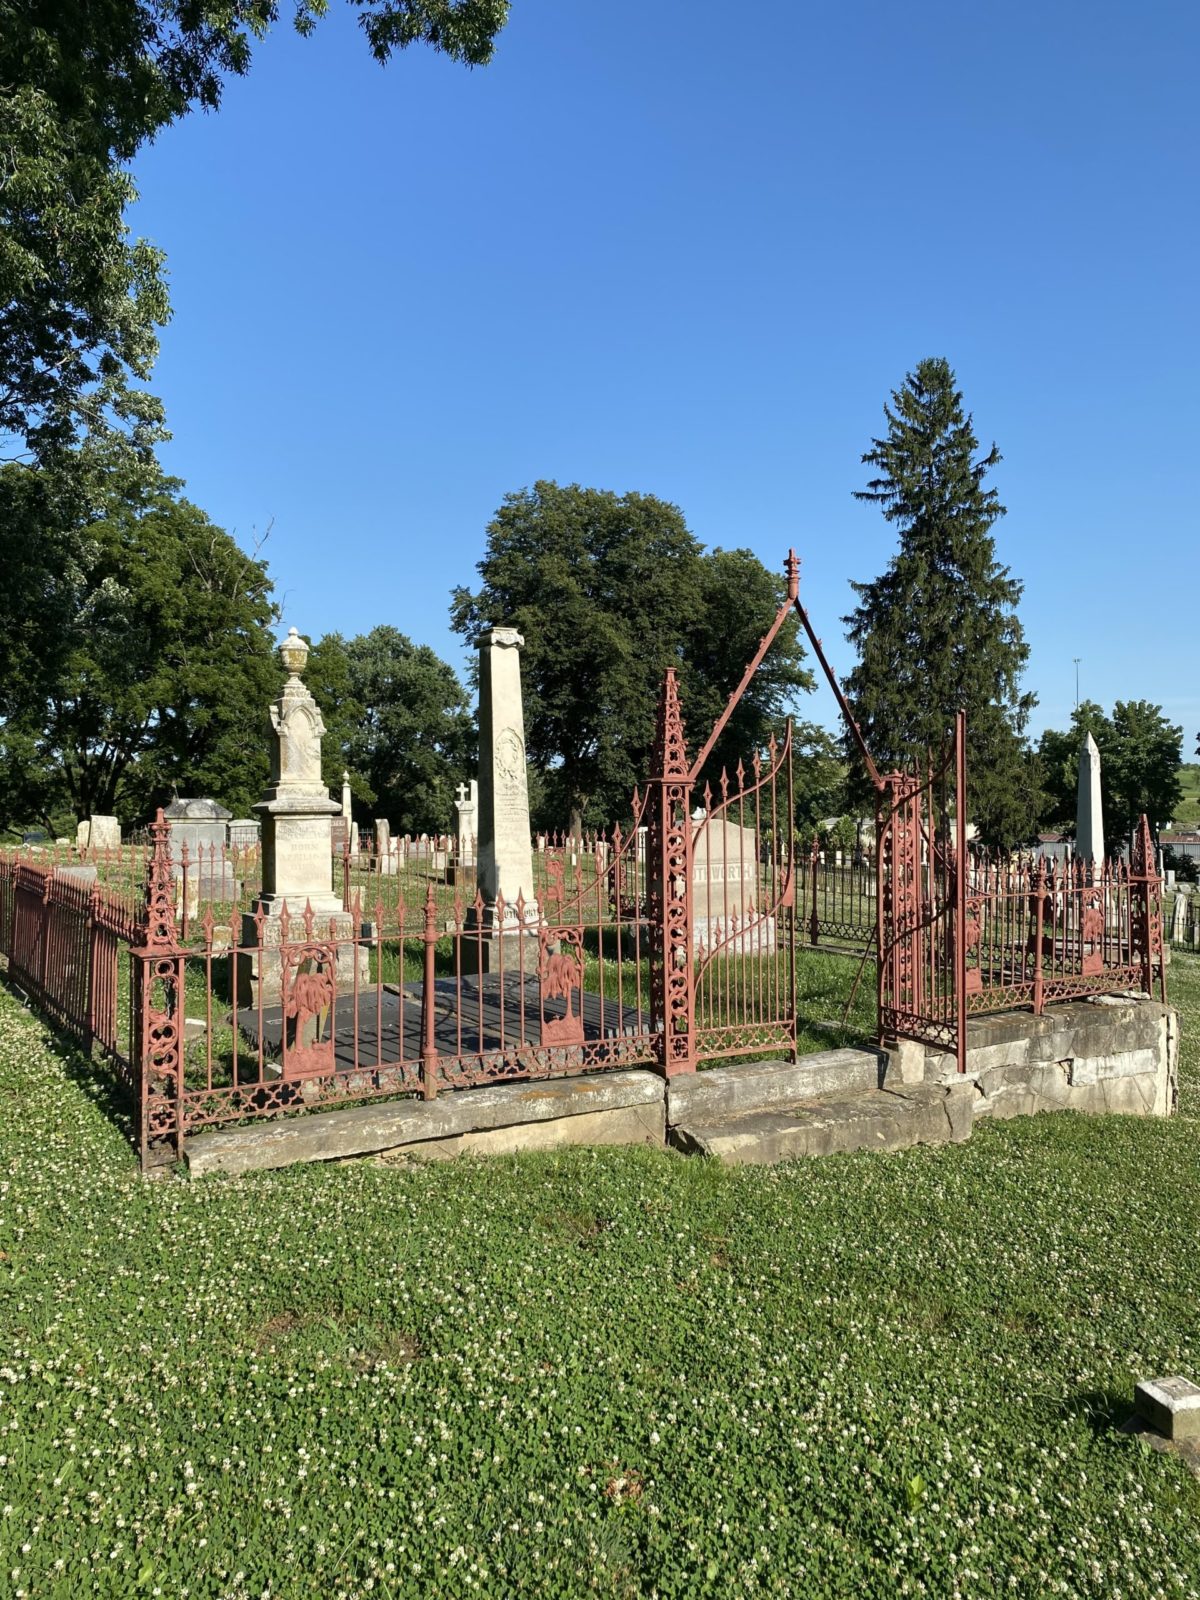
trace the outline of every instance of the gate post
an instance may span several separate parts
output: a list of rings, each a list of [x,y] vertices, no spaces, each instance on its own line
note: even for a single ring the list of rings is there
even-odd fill
[[[151,1136],[172,1133],[176,1159],[183,1154],[183,1068],[184,956],[178,941],[169,845],[169,827],[160,808],[150,830],[152,842],[140,943],[131,951],[136,981],[136,1018],[134,1075],[139,1146],[143,1171],[149,1165]],[[168,1119],[167,1106],[174,1114]]]
[[[685,739],[674,668],[667,670],[660,695],[650,781],[650,814],[648,844],[648,911],[651,928],[651,1025],[657,1039],[660,1063],[666,1078],[696,1069],[694,958],[692,924],[693,916],[691,795]]]
[[[967,878],[970,870],[967,851],[967,797],[966,744],[967,726],[965,709],[958,709],[955,723],[955,863],[955,954],[953,980],[953,1001],[955,1013],[956,1067],[959,1074],[965,1074],[967,1054],[967,1019],[966,978]]]
[[[435,949],[437,939],[436,904],[432,877],[428,884],[423,924],[422,1034],[420,1069],[423,1096],[426,1101],[436,1098],[438,1086],[439,1054],[436,1041],[436,1026]]]
[[[1161,880],[1158,875],[1155,853],[1147,816],[1143,813],[1134,836],[1131,858],[1132,889],[1137,898],[1131,916],[1134,958],[1140,960],[1142,986],[1147,995],[1153,995],[1153,979],[1156,966],[1159,975],[1161,1000],[1166,1003],[1166,979],[1163,944]]]
[[[818,888],[819,848],[819,836],[814,830],[810,854],[810,916],[809,925],[810,943],[814,948],[819,944]]]

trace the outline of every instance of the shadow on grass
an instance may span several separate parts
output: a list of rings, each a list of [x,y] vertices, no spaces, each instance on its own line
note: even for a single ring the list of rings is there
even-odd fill
[[[131,1093],[117,1074],[113,1064],[102,1056],[87,1057],[78,1039],[52,1022],[33,1003],[21,988],[11,982],[5,974],[0,980],[4,988],[44,1029],[61,1061],[66,1078],[81,1089],[85,1095],[119,1131],[131,1150],[137,1150]]]
[[[1065,1420],[1083,1420],[1096,1438],[1115,1432],[1125,1430],[1134,1414],[1134,1407],[1130,1396],[1107,1390],[1088,1390],[1069,1397],[1057,1408],[1059,1416]]]

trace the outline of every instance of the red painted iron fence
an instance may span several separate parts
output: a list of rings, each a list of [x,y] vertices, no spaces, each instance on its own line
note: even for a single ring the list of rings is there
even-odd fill
[[[10,978],[52,1022],[89,1052],[96,1045],[117,1064],[120,1077],[131,1084],[129,1002],[128,985],[122,998],[120,980],[120,951],[136,937],[140,913],[136,901],[103,886],[82,868],[37,866],[12,856],[0,858],[0,953],[6,957]]]
[[[645,849],[641,800],[629,831],[548,854],[536,901],[488,905],[477,891],[444,899],[432,877],[423,884],[378,882],[374,903],[352,887],[347,911],[317,916],[308,905],[271,918],[258,911],[218,921],[206,909],[185,944],[175,915],[164,823],[151,860],[148,921],[143,942],[133,953],[141,1152],[146,1165],[178,1153],[187,1134],[209,1125],[409,1092],[431,1098],[444,1091],[519,1078],[533,1079],[655,1062],[657,1053],[649,1002],[648,930],[644,921]]]
[[[219,921],[208,907],[182,936],[164,823],[154,826],[145,938],[133,954],[142,1155],[147,1163],[177,1154],[188,1134],[206,1126],[406,1092],[425,1096],[495,1082],[664,1063],[662,945],[658,906],[685,913],[686,933],[672,948],[671,968],[694,980],[688,1036],[698,1060],[795,1047],[796,860],[790,822],[794,807],[791,731],[731,777],[722,773],[693,812],[691,783],[674,813],[686,860],[664,881],[655,785],[635,795],[629,823],[609,834],[539,840],[534,851],[534,899],[488,905],[469,878],[446,884],[443,862],[429,858],[422,873],[391,870],[376,857],[344,864],[340,914],[288,906],[281,918],[233,911]],[[674,677],[665,686],[663,715],[679,735],[668,759],[684,759]]]
[[[878,774],[799,600],[799,563],[789,555],[787,597],[725,710],[694,757],[689,754],[674,672],[667,672],[660,695],[651,774],[626,823],[610,833],[537,839],[531,899],[487,904],[475,885],[474,862],[443,839],[384,854],[343,848],[340,894],[320,910],[291,905],[274,918],[247,906],[252,862],[231,895],[227,859],[199,861],[194,904],[160,812],[139,862],[140,906],[122,888],[133,857],[107,882],[81,883],[78,869],[0,857],[0,947],[13,978],[50,1017],[87,1047],[98,1042],[135,1093],[137,1140],[146,1166],[181,1154],[187,1135],[208,1126],[381,1096],[438,1094],[463,1087],[648,1064],[671,1076],[712,1060],[797,1051],[797,956],[813,944],[877,955],[880,1037],[925,1040],[964,1058],[968,1014],[1130,987],[1163,991],[1161,889],[1144,818],[1129,867],[1062,868],[1018,857],[998,861],[967,853],[966,719],[959,714],[951,754],[932,775]],[[794,610],[841,704],[879,798],[874,872],[831,864],[796,838],[792,729],[714,775],[712,754],[766,652]]]
[[[888,774],[881,783],[877,831],[879,847],[879,1024],[882,1039],[910,1037],[955,1052],[963,1071],[968,1016],[1027,1006],[1040,1015],[1047,1003],[1133,989],[1166,997],[1161,887],[1148,820],[1142,816],[1129,861],[1052,861],[1024,851],[996,857],[967,848],[966,718],[958,713],[952,757],[938,771],[924,775]]]

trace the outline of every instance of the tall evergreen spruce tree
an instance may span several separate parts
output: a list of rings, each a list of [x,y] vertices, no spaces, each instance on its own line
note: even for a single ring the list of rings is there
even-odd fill
[[[844,621],[860,658],[846,685],[868,745],[882,770],[922,763],[945,746],[958,707],[968,712],[968,774],[970,815],[985,842],[1011,845],[1032,835],[1039,801],[1036,765],[1023,734],[1035,698],[1019,688],[1028,653],[1016,609],[1023,587],[997,559],[991,527],[1006,510],[983,480],[1001,458],[995,446],[982,456],[952,370],[945,358],[923,360],[885,407],[887,431],[861,459],[878,473],[855,498],[880,504],[885,517],[899,527],[899,549],[880,578],[852,585],[860,603]]]

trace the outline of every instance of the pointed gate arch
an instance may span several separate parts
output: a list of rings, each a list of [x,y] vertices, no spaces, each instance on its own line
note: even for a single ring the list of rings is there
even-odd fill
[[[786,559],[787,597],[699,753],[689,762],[675,672],[668,670],[661,690],[650,786],[648,911],[652,927],[651,993],[661,1066],[668,1077],[695,1070],[700,1060],[779,1048],[794,1055],[797,1041],[796,975],[798,842],[794,822],[793,739],[790,719],[781,738],[719,778],[716,792],[706,786],[694,811],[698,782],[712,751],[789,615],[797,614],[877,794],[876,961],[881,1037],[910,1036],[954,1050],[961,1070],[965,1065],[965,765],[965,717],[957,716],[953,758],[957,833],[953,842],[937,836],[926,779],[879,772],[799,596],[800,562],[792,550]]]

